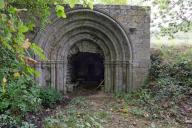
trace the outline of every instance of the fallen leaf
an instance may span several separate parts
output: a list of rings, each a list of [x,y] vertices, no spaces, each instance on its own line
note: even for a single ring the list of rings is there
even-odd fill
[[[29,39],[26,39],[23,44],[22,47],[27,50],[31,45],[31,42],[30,44]]]
[[[39,63],[35,60],[29,57],[24,57],[25,63],[30,65],[31,64],[36,64]]]

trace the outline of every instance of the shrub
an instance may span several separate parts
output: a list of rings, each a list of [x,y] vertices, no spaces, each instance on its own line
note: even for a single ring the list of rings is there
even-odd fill
[[[40,90],[31,78],[23,75],[21,75],[21,76],[15,79],[11,78],[6,84],[6,91],[4,94],[3,91],[2,86],[0,86],[0,114],[1,112],[0,119],[0,127],[22,127],[26,128],[30,126],[32,128],[35,126],[26,122],[23,122],[23,120],[25,116],[28,112],[37,112],[41,107],[41,100],[39,97]]]
[[[36,128],[34,124],[31,124],[27,122],[24,122],[20,121],[22,122],[15,121],[17,120],[13,117],[5,114],[1,114],[0,117],[0,128],[19,128],[17,127],[22,128]]]
[[[191,104],[192,81],[192,48],[186,48],[166,47],[161,48],[153,51],[151,55],[151,67],[149,75],[148,83],[142,88],[133,92],[126,94],[118,93],[115,95],[117,98],[124,99],[125,102],[130,105],[136,106],[136,110],[141,109],[145,110],[143,111],[150,114],[150,118],[159,118],[163,119],[171,117],[183,122],[182,107],[181,108],[182,103],[190,106]]]
[[[192,53],[192,48],[188,48],[182,49],[184,48],[169,47],[165,47],[160,49],[158,55],[157,52],[153,52],[151,56],[151,60],[152,64],[150,71],[150,77],[154,79],[153,80],[157,81],[160,79],[164,79],[168,82],[167,79],[168,79],[175,84],[183,86],[188,86],[192,87],[192,71],[191,73],[192,67],[192,57],[191,59]],[[166,83],[168,84],[170,83]]]
[[[55,89],[49,86],[50,87],[45,88],[41,88],[40,91],[40,99],[42,99],[42,105],[45,107],[54,107],[52,106],[63,99],[63,98],[62,94]]]
[[[1,99],[0,106],[0,112],[3,113],[7,112],[14,115],[24,115],[28,112],[34,112],[39,110],[41,106],[41,100],[39,97],[39,90],[35,83],[34,84],[33,80],[28,77],[24,76],[20,76],[18,79],[12,80],[9,81],[6,86],[6,93],[4,94],[3,95],[2,88],[0,88],[0,101]]]
[[[160,72],[161,67],[160,63],[162,63],[162,52],[159,50],[155,50],[153,49],[150,57],[151,61],[151,65],[150,72],[149,71],[150,75],[149,73],[150,80],[154,80],[159,77],[159,75],[161,71]]]

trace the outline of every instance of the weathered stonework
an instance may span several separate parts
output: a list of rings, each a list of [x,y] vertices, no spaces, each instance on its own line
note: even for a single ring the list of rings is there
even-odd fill
[[[39,32],[35,38],[35,40],[44,50],[49,61],[44,62],[40,62],[36,69],[42,73],[41,77],[37,79],[41,85],[45,86],[49,84],[61,91],[65,93],[72,90],[70,86],[74,86],[70,82],[70,72],[71,68],[69,64],[69,57],[79,52],[100,53],[104,58],[104,76],[105,92],[124,91],[126,92],[137,88],[142,85],[148,72],[150,64],[150,10],[148,7],[144,7],[121,5],[95,5],[93,10],[85,9],[77,5],[75,9],[70,9],[66,6],[67,15],[67,19],[58,18],[53,12],[50,18],[51,24],[47,25],[44,31]]]

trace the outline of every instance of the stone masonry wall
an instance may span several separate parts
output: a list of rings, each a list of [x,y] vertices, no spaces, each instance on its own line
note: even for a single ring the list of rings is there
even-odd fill
[[[148,73],[148,71],[150,64],[150,7],[131,6],[123,5],[97,5],[93,8],[109,15],[121,24],[121,25],[127,33],[130,40],[132,44],[133,51],[133,63],[132,61],[133,67],[133,87],[131,88],[136,88],[142,85]]]
[[[43,74],[38,80],[44,87],[47,82],[61,91],[67,92],[67,84],[71,85],[70,84],[69,79],[70,66],[67,66],[69,62],[66,57],[73,53],[73,48],[79,43],[83,45],[83,49],[79,51],[87,51],[95,53],[95,50],[90,46],[98,47],[102,49],[100,52],[102,53],[105,59],[105,91],[107,92],[120,91],[125,90],[125,92],[135,89],[143,85],[145,79],[148,73],[150,65],[150,8],[148,7],[131,6],[123,5],[95,5],[93,10],[88,9],[84,9],[81,5],[77,5],[74,9],[70,9],[69,6],[66,6],[67,16],[70,16],[66,19],[60,19],[55,15],[54,10],[50,18],[52,22],[47,26],[46,26],[45,30],[38,33],[37,34],[34,39],[44,50],[49,60],[46,62],[40,62],[37,69]],[[82,44],[82,40],[87,40],[90,42],[86,45]],[[80,20],[84,19],[85,21]]]

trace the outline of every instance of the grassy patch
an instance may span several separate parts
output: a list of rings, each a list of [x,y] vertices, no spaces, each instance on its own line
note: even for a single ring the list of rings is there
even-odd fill
[[[100,111],[92,111],[88,109],[89,105],[87,100],[83,97],[77,97],[71,101],[67,109],[63,110],[58,112],[54,115],[45,119],[44,122],[44,127],[47,128],[103,128],[102,124],[105,123],[107,116],[108,116],[106,112]]]

